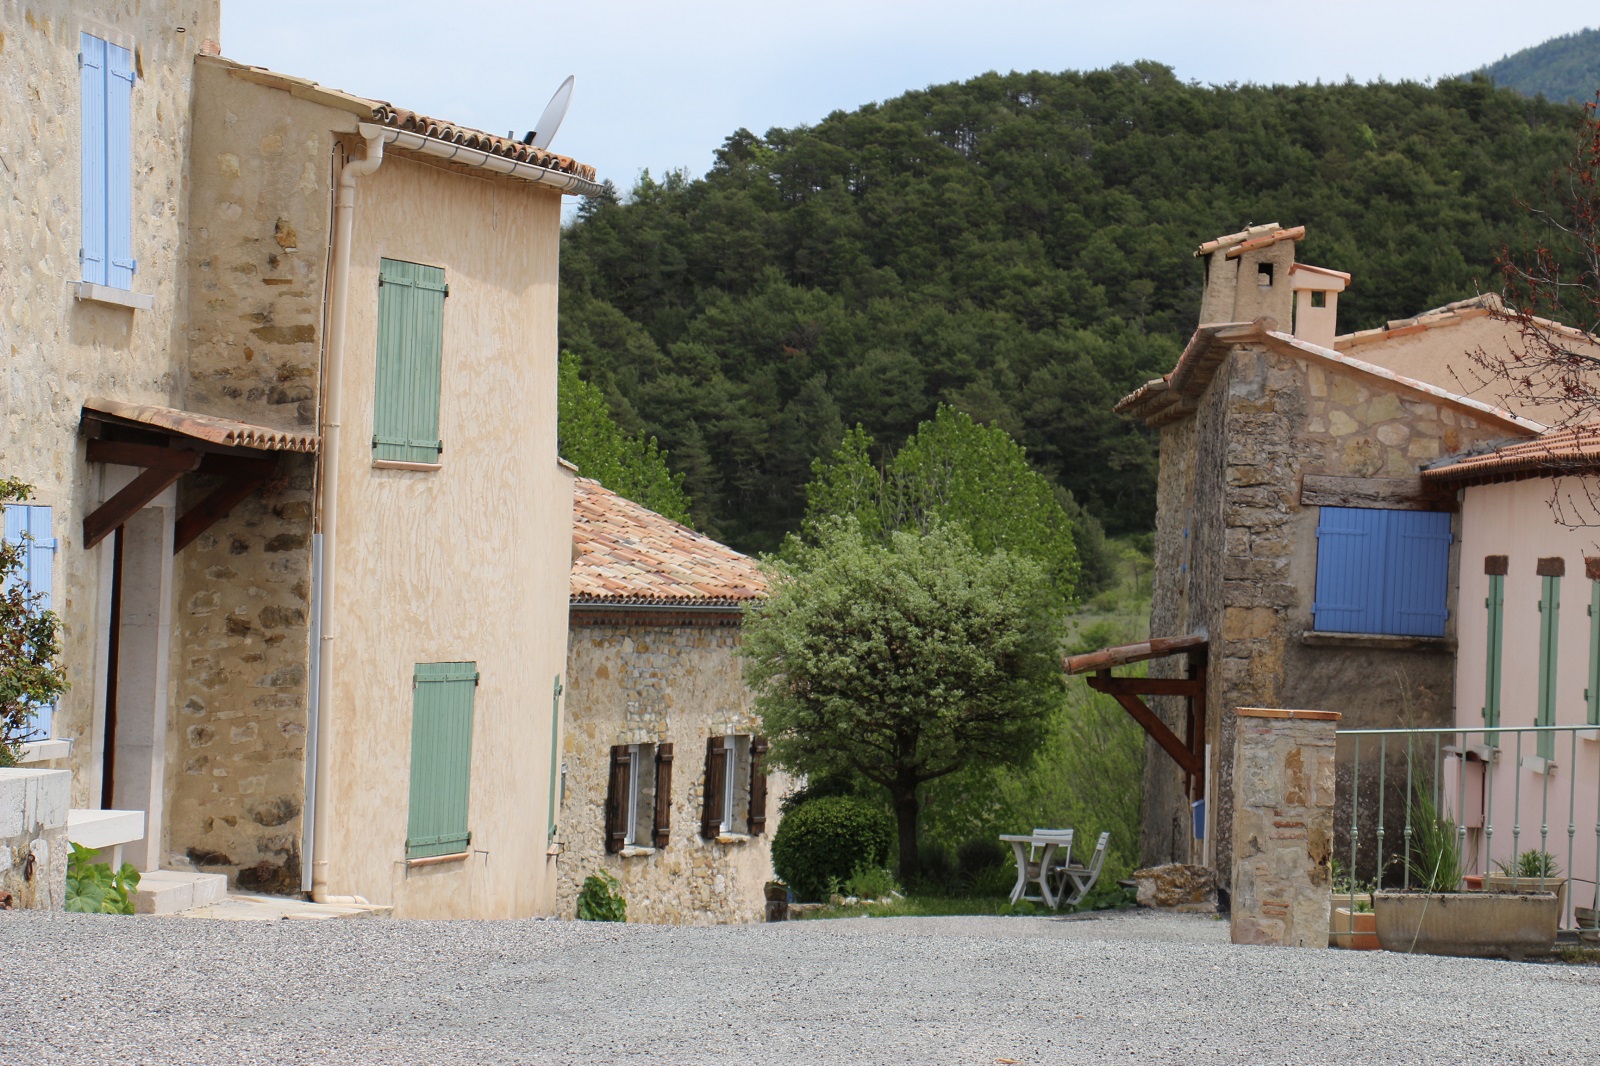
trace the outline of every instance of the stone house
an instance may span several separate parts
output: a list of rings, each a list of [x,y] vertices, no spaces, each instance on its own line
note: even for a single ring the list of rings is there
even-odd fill
[[[764,883],[772,878],[769,842],[779,823],[778,801],[793,782],[762,765],[766,745],[737,656],[744,606],[766,595],[767,584],[753,560],[581,477],[576,483],[564,748],[558,913],[572,914],[583,879],[601,869],[621,881],[631,921],[692,924],[761,921]]]
[[[7,426],[0,467],[37,484],[53,551],[44,568],[67,630],[66,663],[74,688],[54,711],[46,757],[74,772],[73,805],[144,812],[146,837],[127,856],[144,870],[223,875],[240,887],[370,899],[402,915],[494,917],[546,913],[554,906],[555,862],[548,836],[527,828],[551,820],[557,695],[564,667],[572,473],[555,456],[556,267],[561,195],[596,191],[591,168],[533,147],[216,57],[217,3],[88,5],[60,2],[27,6],[4,45],[14,101],[35,84],[50,97],[31,123],[6,123],[6,159],[37,194],[8,201],[4,337],[15,353],[2,383]],[[126,86],[92,96],[76,55],[103,47],[107,80],[127,68]],[[93,240],[109,248],[102,274]],[[551,716],[525,713],[551,699]]]
[[[1124,702],[1151,734],[1141,847],[1144,862],[1204,861],[1220,870],[1231,869],[1235,708],[1303,708],[1341,712],[1343,728],[1447,725],[1453,716],[1461,519],[1454,493],[1424,482],[1422,467],[1465,448],[1538,434],[1540,423],[1331,348],[1335,302],[1349,275],[1294,263],[1294,248],[1305,232],[1272,224],[1221,237],[1198,248],[1207,272],[1199,326],[1171,374],[1143,386],[1117,404],[1118,411],[1161,431],[1151,646],[1100,653],[1075,665]],[[1152,683],[1110,677],[1111,666],[1149,658]],[[1197,843],[1190,804],[1203,796],[1210,840]]]

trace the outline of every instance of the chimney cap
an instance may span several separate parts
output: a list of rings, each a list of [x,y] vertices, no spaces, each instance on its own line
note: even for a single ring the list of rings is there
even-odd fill
[[[1289,268],[1294,291],[1310,290],[1342,292],[1352,283],[1352,274],[1345,272],[1297,262]]]
[[[1250,227],[1242,231],[1226,235],[1201,244],[1193,254],[1197,257],[1204,257],[1226,248],[1229,259],[1245,252],[1270,245],[1286,239],[1298,241],[1304,238],[1305,226],[1286,228],[1274,222]]]

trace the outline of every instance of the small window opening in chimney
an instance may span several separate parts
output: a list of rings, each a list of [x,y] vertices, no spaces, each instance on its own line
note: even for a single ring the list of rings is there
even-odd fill
[[[1266,262],[1258,264],[1258,276],[1257,281],[1259,286],[1264,287],[1270,287],[1273,282],[1273,264]]]
[[[1326,296],[1326,292],[1321,290],[1313,290],[1310,294],[1310,306],[1314,308],[1325,308],[1327,304]]]

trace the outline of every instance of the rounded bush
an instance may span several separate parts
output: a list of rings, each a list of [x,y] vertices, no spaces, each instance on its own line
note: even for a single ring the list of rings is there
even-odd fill
[[[818,901],[827,894],[831,878],[844,883],[859,866],[885,867],[895,838],[892,822],[884,811],[860,799],[846,796],[829,796],[807,801],[785,815],[774,837],[771,846],[774,871],[800,901]]]

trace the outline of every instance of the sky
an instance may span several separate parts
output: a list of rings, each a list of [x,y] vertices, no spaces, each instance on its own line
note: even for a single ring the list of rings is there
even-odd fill
[[[1144,58],[1166,63],[1182,78],[1203,83],[1426,80],[1468,71],[1543,40],[1600,23],[1593,0],[1489,0],[1287,3],[1282,0],[1141,0],[975,3],[970,0],[809,0],[805,3],[714,0],[531,3],[512,0],[383,0],[223,0],[222,54],[493,133],[529,130],[564,77],[576,74],[575,98],[551,148],[590,164],[625,193],[645,168],[657,175],[679,167],[701,175],[730,132],[814,124],[830,113],[991,71],[1093,69]]]

